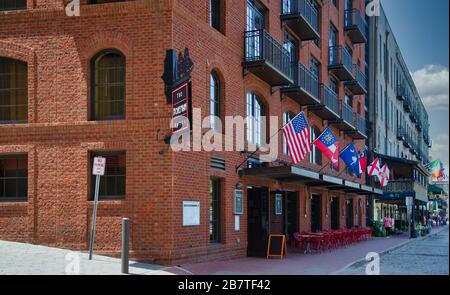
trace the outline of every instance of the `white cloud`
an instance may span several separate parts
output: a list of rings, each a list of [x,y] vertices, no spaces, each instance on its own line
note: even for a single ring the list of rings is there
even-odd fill
[[[428,111],[435,110],[449,110],[449,69],[445,67],[437,65],[428,65],[423,68],[411,74],[415,83],[419,93]]]

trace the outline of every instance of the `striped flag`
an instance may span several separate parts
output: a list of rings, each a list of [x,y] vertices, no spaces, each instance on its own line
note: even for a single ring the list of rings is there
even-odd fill
[[[390,171],[386,164],[381,168],[379,175],[378,176],[379,181],[382,186],[383,187],[387,186],[388,182],[390,178]]]
[[[282,129],[285,137],[291,159],[293,164],[296,164],[303,160],[307,154],[311,152],[311,146],[310,129],[306,118],[303,111],[296,116],[288,123]]]
[[[377,157],[367,168],[367,172],[369,176],[378,176],[380,173],[381,168],[380,167],[380,161]]]

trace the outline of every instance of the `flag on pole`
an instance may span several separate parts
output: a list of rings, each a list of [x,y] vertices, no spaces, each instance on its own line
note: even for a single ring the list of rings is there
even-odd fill
[[[336,138],[332,132],[329,128],[326,128],[322,133],[313,143],[330,161],[335,169],[338,170],[339,168],[339,143]]]
[[[366,151],[364,148],[364,150],[359,156],[359,162],[360,174],[362,174],[365,170],[366,172],[367,164],[367,158]]]
[[[379,181],[382,186],[383,187],[387,186],[388,182],[390,178],[390,171],[386,164],[381,168],[379,175],[378,176]]]
[[[310,129],[306,118],[303,112],[301,112],[285,125],[282,129],[287,143],[289,154],[293,164],[296,164],[303,160],[306,155],[311,152],[311,146]]]
[[[378,176],[380,173],[381,168],[380,167],[380,162],[379,158],[376,158],[367,168],[367,172],[369,176]]]
[[[340,156],[349,168],[354,172],[357,177],[361,177],[360,169],[359,165],[358,154],[354,145],[351,142],[342,152],[341,150]]]
[[[440,160],[436,160],[430,163],[426,166],[430,171],[432,175],[432,179],[436,179],[440,176],[441,170],[441,162]]]

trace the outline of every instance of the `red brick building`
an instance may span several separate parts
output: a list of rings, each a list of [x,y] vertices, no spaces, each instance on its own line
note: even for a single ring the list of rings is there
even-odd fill
[[[167,102],[163,77],[166,51],[172,48],[181,53],[187,47],[194,65],[191,78],[192,108],[201,108],[203,117],[212,113],[221,117],[239,115],[245,117],[248,113],[279,117],[279,128],[288,112],[292,116],[304,110],[316,137],[328,126],[338,138],[342,148],[352,141],[360,151],[365,145],[364,96],[366,90],[364,73],[365,47],[364,1],[288,1],[246,0],[238,1],[162,0],[134,1],[82,0],[80,16],[66,16],[64,0],[4,1],[0,0],[0,239],[11,240],[84,250],[88,248],[93,201],[91,162],[94,155],[106,155],[108,176],[102,177],[95,246],[95,252],[116,255],[120,252],[121,218],[131,218],[131,256],[142,260],[167,263],[256,255],[265,251],[268,233],[291,233],[296,231],[323,230],[357,226],[365,227],[365,195],[374,191],[363,185],[365,179],[350,175],[341,159],[339,171],[331,170],[325,158],[316,150],[295,167],[286,164],[291,160],[283,151],[283,134],[279,133],[279,161],[265,165],[253,158],[236,171],[238,166],[249,154],[241,152],[173,152],[163,139],[171,133],[172,106]],[[199,225],[183,226],[183,201],[194,201],[200,204]],[[236,188],[243,191],[243,214],[235,215],[234,198]],[[259,144],[261,129],[247,127],[247,139]]]

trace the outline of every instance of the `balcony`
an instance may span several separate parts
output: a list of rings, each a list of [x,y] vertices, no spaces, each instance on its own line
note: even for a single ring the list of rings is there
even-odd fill
[[[296,64],[293,72],[293,76],[294,84],[281,88],[281,92],[296,101],[301,105],[312,105],[320,103],[319,88],[319,81],[317,76],[313,73],[307,69],[301,64]]]
[[[319,13],[316,8],[312,5],[310,1],[306,0],[283,0],[282,10],[281,17],[281,21],[295,33],[302,41],[313,40],[320,38],[319,29]]]
[[[352,56],[345,47],[341,46],[330,46],[329,49],[329,61],[328,68],[338,79],[342,81],[346,81],[355,80],[352,70]]]
[[[412,123],[416,123],[418,122],[417,120],[417,116],[415,111],[414,110],[410,112],[410,118]]]
[[[401,101],[405,101],[406,99],[406,90],[404,86],[400,84],[398,84],[397,87],[397,99]]]
[[[430,140],[428,132],[428,130],[427,130],[423,132],[423,135],[424,141],[427,145],[428,147],[430,144]]]
[[[330,125],[334,125],[339,129],[343,131],[350,133],[348,134],[353,134],[356,130],[354,124],[355,120],[354,119],[354,113],[352,109],[348,104],[341,102],[340,103],[340,118],[336,120],[332,121],[328,121]]]
[[[316,114],[321,118],[325,120],[332,120],[336,121],[340,118],[339,111],[339,99],[337,94],[332,90],[328,87],[326,85],[322,84],[320,88],[320,104],[318,105],[309,106],[307,109]]]
[[[345,10],[345,17],[344,30],[347,35],[351,41],[355,44],[362,43],[366,43],[367,41],[365,34],[366,28],[366,23],[361,14],[359,10],[355,9]]]
[[[393,193],[413,193],[414,191],[414,181],[410,179],[405,179],[403,180],[393,180],[389,181],[387,185],[383,190],[384,192]]]
[[[413,155],[417,155],[417,149],[416,144],[412,141],[411,141],[409,149],[410,149],[410,151]]]
[[[247,70],[266,82],[271,86],[279,86],[293,84],[292,73],[292,67],[291,58],[288,51],[267,32],[264,30],[245,31],[245,58],[243,62],[243,67]]]
[[[411,146],[411,139],[410,135],[409,135],[406,133],[404,133],[404,137],[403,144],[406,148],[410,148]]]
[[[347,134],[353,139],[367,139],[366,132],[366,120],[360,115],[356,113],[354,115],[354,125],[356,128],[355,130],[351,131],[347,131],[346,134]]]
[[[397,131],[397,139],[400,141],[404,141],[406,140],[406,136],[405,133],[402,128],[398,128]]]
[[[407,96],[403,102],[403,105],[404,109],[407,113],[411,112],[411,109],[410,98]]]
[[[353,64],[353,74],[355,78],[354,80],[346,81],[344,82],[344,86],[354,95],[363,95],[367,94],[367,79],[365,75],[361,70],[359,66],[355,64],[354,66]]]

